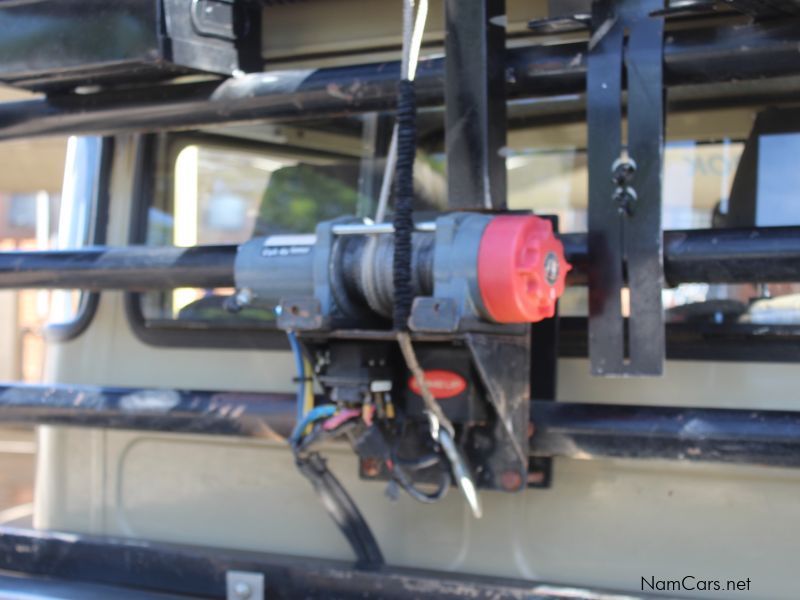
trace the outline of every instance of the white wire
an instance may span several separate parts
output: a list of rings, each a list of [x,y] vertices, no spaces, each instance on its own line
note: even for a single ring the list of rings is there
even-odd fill
[[[423,35],[428,12],[428,0],[420,0],[415,21],[413,17],[414,0],[403,0],[403,43],[401,65],[401,78],[413,81],[416,74]],[[386,159],[386,163],[383,177],[374,222],[379,223],[385,220],[397,158],[397,147],[398,129],[395,123]]]

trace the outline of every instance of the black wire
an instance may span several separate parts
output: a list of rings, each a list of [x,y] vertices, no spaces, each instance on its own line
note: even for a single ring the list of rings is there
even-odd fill
[[[434,452],[416,459],[404,459],[397,456],[393,456],[394,462],[404,468],[412,471],[416,471],[432,467],[440,463],[442,458]]]
[[[393,478],[407,494],[416,500],[423,503],[433,503],[437,502],[443,498],[447,492],[450,486],[451,480],[449,471],[444,469],[440,469],[440,479],[438,487],[434,492],[429,494],[420,490],[414,485],[413,481],[408,475],[403,467],[395,463],[392,473]],[[441,466],[442,461],[438,460]]]
[[[297,451],[304,451],[308,449],[313,445],[327,440],[335,438],[347,433],[358,426],[357,420],[348,420],[338,426],[332,430],[325,430],[322,423],[318,423],[309,434],[303,437],[296,446]]]
[[[397,447],[399,440],[395,440],[389,449],[393,465],[391,472],[393,480],[415,500],[425,503],[433,503],[441,500],[447,492],[451,483],[450,471],[440,454],[436,453],[431,453],[416,459],[410,460],[399,457]],[[406,471],[413,472],[433,467],[439,465],[440,477],[438,487],[433,493],[429,494],[418,489],[415,485],[413,479]]]
[[[414,83],[408,80],[401,80],[398,85],[398,98],[396,119],[398,131],[397,160],[394,180],[395,188],[395,197],[393,223],[395,232],[394,239],[393,273],[394,295],[394,304],[393,317],[395,330],[407,331],[413,296],[413,288],[411,283],[412,267],[413,201],[413,170],[416,153],[416,101]]]
[[[360,566],[374,568],[384,564],[384,560],[379,546],[373,535],[369,526],[352,499],[338,480],[329,470],[325,460],[319,453],[315,452],[305,455],[295,452],[296,464],[301,473],[309,480],[322,501],[323,506],[351,545]]]

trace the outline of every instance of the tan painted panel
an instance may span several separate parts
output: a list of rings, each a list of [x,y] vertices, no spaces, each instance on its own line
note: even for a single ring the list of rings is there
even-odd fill
[[[796,557],[800,551],[800,471],[729,466],[620,461],[556,461],[553,488],[514,495],[484,492],[485,518],[474,522],[457,494],[452,493],[440,504],[425,507],[405,497],[391,504],[380,484],[358,481],[354,456],[343,447],[329,449],[332,467],[361,506],[391,564],[538,579],[640,591],[642,576],[671,577],[752,578],[754,598],[796,599]],[[350,558],[350,551],[294,467],[286,447],[262,441],[110,431],[104,432],[49,427],[41,428],[36,523],[42,527],[325,557]],[[248,390],[291,390],[293,369],[288,352],[179,350],[147,347],[134,337],[126,322],[120,294],[105,293],[94,325],[76,341],[51,348],[49,376],[58,381],[102,384]],[[778,408],[796,407],[797,365],[669,361],[664,379],[593,379],[585,360],[561,360],[559,367],[559,398],[564,400],[627,403]],[[123,140],[117,146],[109,238],[114,244],[124,243],[128,222],[132,147]]]
[[[4,165],[0,172],[0,193],[28,193],[44,190],[54,194],[60,192],[63,177],[66,148],[66,137],[12,140],[0,142],[0,165]],[[0,85],[0,102],[9,102],[33,99],[38,95]]]
[[[402,18],[402,4],[395,0],[371,0],[367,11],[363,0],[306,0],[301,4],[289,2],[266,7],[263,13],[263,45],[262,54],[267,61],[267,68],[273,65],[283,68],[289,65],[297,65],[307,56],[315,66],[321,66],[320,55],[329,54],[366,53],[363,62],[397,58],[401,42]],[[546,16],[548,3],[544,0],[507,0],[508,34],[526,33],[528,20]],[[424,43],[433,45],[438,52],[444,36],[444,1],[431,0],[425,32]]]
[[[0,171],[0,193],[31,193],[42,190],[52,193],[60,193],[64,171],[64,166],[66,151],[66,138],[36,138],[5,141],[0,142],[0,163],[3,167]]]
[[[358,481],[356,462],[348,449],[336,447],[326,451],[331,466],[354,497],[367,518],[390,564],[608,587],[639,593],[642,576],[673,578],[689,574],[710,579],[751,578],[755,598],[794,599],[795,558],[800,550],[800,502],[796,501],[800,473],[789,470],[623,461],[556,461],[554,487],[549,490],[530,490],[521,494],[483,493],[485,517],[476,522],[454,491],[437,505],[421,505],[404,496],[393,504],[385,497],[383,484]],[[351,560],[352,554],[340,534],[324,513],[307,482],[295,471],[289,451],[274,444],[218,438],[108,432],[103,483],[91,481],[86,471],[61,471],[63,489],[48,487],[50,494],[85,488],[79,495],[85,502],[85,514],[55,511],[44,524],[84,532],[88,523],[104,522],[105,534]],[[70,463],[87,458],[94,450],[85,430],[46,430],[44,437],[61,435],[63,448],[71,452]]]

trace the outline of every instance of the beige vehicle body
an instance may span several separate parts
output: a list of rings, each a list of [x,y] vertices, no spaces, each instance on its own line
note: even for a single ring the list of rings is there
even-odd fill
[[[797,557],[800,553],[800,470],[698,462],[619,459],[555,459],[551,487],[518,493],[482,492],[484,518],[475,520],[456,490],[436,505],[421,505],[404,496],[393,502],[386,498],[385,484],[359,480],[356,458],[346,445],[332,444],[325,451],[332,469],[359,504],[390,565],[615,590],[635,596],[651,593],[642,579],[750,580],[750,591],[668,592],[671,596],[783,599],[797,599]],[[280,440],[97,429],[49,425],[36,427],[38,450],[33,525],[40,529],[345,560],[354,558],[348,545],[322,508],[307,481],[297,472],[290,449]],[[47,344],[44,374],[45,382],[119,387],[294,392],[294,364],[289,349],[216,348],[201,344],[191,347],[148,343],[131,323],[123,292],[104,291],[89,328],[72,340]],[[800,376],[795,363],[746,360],[667,360],[662,378],[595,378],[585,357],[563,357],[558,360],[557,401],[718,408],[793,410],[797,407]],[[172,244],[204,243],[202,226],[180,226],[186,209],[196,217],[213,178],[255,181],[253,161],[238,154],[274,161],[263,168],[271,174],[288,160],[276,140],[282,139],[295,150],[332,150],[358,160],[361,139],[313,125],[257,125],[216,128],[211,138],[176,132],[177,143],[162,162],[170,175],[160,180],[171,195],[188,199],[188,209],[172,202]],[[273,5],[265,10],[263,55],[271,69],[300,68],[397,58],[399,39],[395,2],[372,2],[368,29],[356,19],[364,4],[353,0],[311,1]],[[730,182],[733,171],[703,175],[696,165],[719,159],[735,164],[761,103],[742,107],[687,111],[668,116],[665,182],[666,221],[685,208],[670,202],[692,187],[691,213],[709,216]],[[585,123],[572,122],[510,130],[508,146],[518,151],[519,169],[509,164],[510,208],[530,208],[579,220],[586,207],[586,163],[575,151],[586,146]],[[108,246],[127,246],[136,216],[137,160],[146,135],[116,135],[109,182]],[[509,46],[538,43],[527,34],[526,21],[546,14],[546,3],[508,0]],[[433,1],[424,54],[441,53],[442,36],[441,4]],[[577,293],[564,299],[563,310],[585,314],[586,298]],[[224,173],[213,171],[214,152],[230,152],[234,160]],[[264,188],[263,181],[247,204],[255,207]],[[687,150],[681,140],[710,142]],[[238,243],[237,235],[219,242]]]

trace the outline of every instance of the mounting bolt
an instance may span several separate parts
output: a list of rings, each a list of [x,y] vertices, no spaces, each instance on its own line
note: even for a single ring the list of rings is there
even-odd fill
[[[501,484],[503,488],[508,491],[514,491],[519,489],[522,485],[522,476],[518,471],[512,470],[507,470],[502,473],[501,478]]]
[[[617,186],[624,187],[631,182],[636,171],[636,162],[631,158],[619,158],[612,164],[612,180]]]
[[[263,600],[265,596],[264,590],[265,586],[265,576],[261,573],[242,571],[228,571],[226,574],[226,600]]]
[[[361,465],[364,476],[369,478],[373,478],[377,477],[380,473],[380,465],[377,459],[373,458],[366,458],[362,460]]]
[[[250,585],[244,582],[238,582],[234,587],[234,593],[236,598],[242,600],[249,600],[252,596],[252,589]]]
[[[615,203],[617,203],[620,213],[628,215],[633,214],[634,206],[638,198],[635,191],[632,187],[626,186],[624,187],[617,187],[613,194],[613,199]]]

